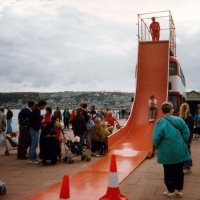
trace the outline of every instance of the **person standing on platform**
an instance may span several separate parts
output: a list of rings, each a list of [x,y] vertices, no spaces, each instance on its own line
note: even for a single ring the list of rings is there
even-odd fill
[[[159,22],[155,21],[155,17],[150,18],[152,19],[152,23],[150,25],[150,27],[149,27],[152,38],[152,41],[159,41],[160,35],[160,26]]]
[[[164,171],[164,181],[168,191],[164,192],[164,195],[168,197],[173,197],[175,196],[182,197],[183,195],[184,176],[183,169],[184,162],[190,160],[191,158],[187,148],[186,143],[190,135],[190,133],[187,125],[181,117],[173,116],[174,109],[173,108],[173,104],[169,102],[164,102],[161,107],[164,117],[158,120],[155,125],[153,132],[153,144],[157,151],[157,162],[163,165]]]
[[[7,107],[6,119],[7,123],[7,127],[6,134],[12,133],[12,125],[11,127],[12,121],[13,113],[10,108],[11,107]]]
[[[20,111],[18,115],[19,131],[19,135],[17,151],[17,158],[20,159],[25,160],[23,159],[28,159],[27,152],[30,145],[31,138],[30,133],[30,116],[34,107],[35,104],[34,101],[29,101],[28,103],[28,107],[24,108]]]

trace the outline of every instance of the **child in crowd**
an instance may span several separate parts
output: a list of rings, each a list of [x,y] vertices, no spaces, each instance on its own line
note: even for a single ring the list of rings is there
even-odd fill
[[[10,132],[11,139],[14,144],[18,145],[18,141],[17,134],[13,132],[11,134]]]
[[[91,148],[91,141],[90,130],[91,126],[95,123],[94,122],[92,119],[92,115],[90,114],[88,114],[89,118],[89,120],[86,124],[87,129],[86,140],[86,146],[89,148]]]
[[[98,156],[96,157],[100,156],[99,151],[100,144],[101,130],[101,119],[97,117],[97,118],[94,119],[94,123],[91,127],[90,129],[91,143],[92,147],[91,145],[91,155],[94,156]]]
[[[56,121],[54,127],[53,132],[54,130],[55,136],[59,142],[60,143],[60,147],[63,141],[63,139],[62,128],[60,122]]]
[[[119,127],[120,126],[119,121],[118,123],[117,119],[112,116],[113,114],[113,113],[110,109],[107,113],[107,115],[105,119],[103,121],[107,123],[108,129],[110,132],[111,133],[112,133],[115,125],[116,123]]]
[[[110,133],[107,127],[105,122],[101,122],[101,130],[100,145],[100,155],[104,155],[106,153],[107,149],[106,141],[107,137],[111,134]]]

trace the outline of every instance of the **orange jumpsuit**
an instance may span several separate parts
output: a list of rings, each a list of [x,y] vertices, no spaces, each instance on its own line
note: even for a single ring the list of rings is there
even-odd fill
[[[159,41],[160,33],[160,26],[158,22],[154,21],[150,24],[150,30],[152,37],[152,41]]]

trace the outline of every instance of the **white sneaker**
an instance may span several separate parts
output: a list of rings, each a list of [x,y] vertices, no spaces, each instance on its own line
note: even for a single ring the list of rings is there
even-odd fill
[[[185,174],[190,174],[191,172],[191,170],[189,169],[184,169],[183,172]]]
[[[91,153],[91,156],[96,156],[96,153]]]
[[[183,193],[179,191],[176,193],[176,196],[181,197],[183,196]]]
[[[175,195],[173,191],[172,193],[168,191],[166,192],[163,193],[163,194],[168,197],[174,197],[174,195]]]
[[[32,164],[39,164],[40,162],[36,160],[32,162],[34,163]]]
[[[31,160],[30,163],[33,164],[38,164],[41,163],[37,160]]]

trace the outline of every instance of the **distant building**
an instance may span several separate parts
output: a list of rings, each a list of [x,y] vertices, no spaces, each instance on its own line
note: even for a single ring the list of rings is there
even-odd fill
[[[187,101],[187,102],[190,106],[190,110],[192,115],[194,116],[195,113],[197,109],[197,105],[200,104],[200,93],[193,90],[194,91],[192,91],[186,93]]]

